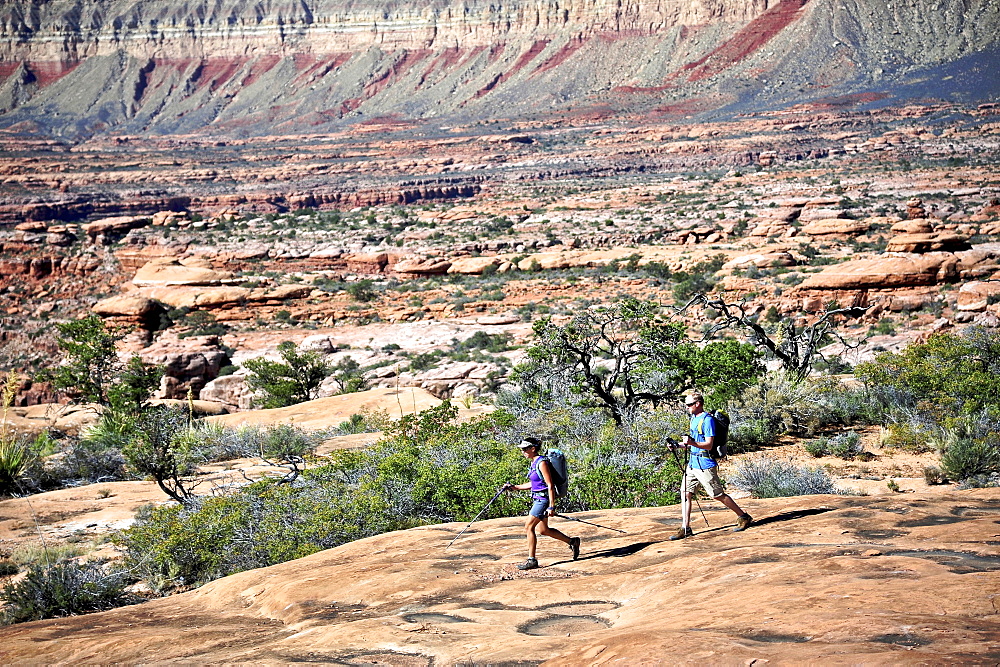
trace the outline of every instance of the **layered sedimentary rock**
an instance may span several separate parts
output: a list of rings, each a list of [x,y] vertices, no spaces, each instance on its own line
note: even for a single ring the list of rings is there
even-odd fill
[[[1000,9],[992,0],[920,0],[902,4],[879,0],[683,0],[619,2],[610,0],[491,3],[484,0],[378,3],[334,0],[270,2],[168,3],[158,0],[63,4],[16,0],[0,10],[0,127],[73,135],[97,132],[140,133],[286,134],[321,129],[342,123],[387,122],[445,116],[477,117],[562,112],[597,114],[639,110],[688,115],[751,101],[768,104],[864,91],[868,102],[890,93],[870,93],[871,88],[889,89],[925,69],[996,47]]]

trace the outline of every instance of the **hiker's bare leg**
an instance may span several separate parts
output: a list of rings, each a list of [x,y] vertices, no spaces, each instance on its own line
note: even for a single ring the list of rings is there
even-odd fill
[[[727,494],[714,498],[723,503],[728,508],[737,514],[738,517],[742,517],[745,513],[731,497]]]
[[[538,531],[541,535],[547,536],[568,544],[570,543],[570,538],[557,529],[548,526],[548,517],[547,517],[540,521],[540,527]]]
[[[535,533],[535,527],[541,520],[536,517],[529,515],[526,520],[525,527],[528,549],[528,558],[536,558],[536,553],[537,537]]]

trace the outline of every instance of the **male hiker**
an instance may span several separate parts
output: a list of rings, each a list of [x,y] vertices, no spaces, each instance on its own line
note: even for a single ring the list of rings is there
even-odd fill
[[[712,498],[720,501],[737,515],[738,519],[733,532],[743,531],[752,524],[752,517],[742,510],[732,498],[725,492],[718,474],[717,463],[710,454],[715,440],[716,430],[715,418],[704,410],[702,394],[693,393],[685,396],[685,403],[691,415],[689,434],[685,438],[683,444],[690,448],[689,463],[684,473],[681,489],[682,495],[682,527],[668,539],[677,540],[693,535],[690,525],[691,511],[691,504],[697,484],[701,485]]]

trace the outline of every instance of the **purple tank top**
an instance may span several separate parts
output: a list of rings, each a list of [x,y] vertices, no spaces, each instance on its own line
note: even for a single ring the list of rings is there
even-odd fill
[[[547,461],[547,458],[543,456],[537,456],[532,462],[529,467],[528,479],[531,483],[531,492],[533,497],[537,497],[541,499],[548,499],[546,492],[548,488],[539,467],[543,460]]]

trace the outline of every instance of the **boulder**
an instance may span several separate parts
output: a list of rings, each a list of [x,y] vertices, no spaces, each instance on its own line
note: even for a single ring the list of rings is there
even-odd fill
[[[123,235],[130,230],[150,225],[152,221],[150,217],[146,216],[120,216],[105,218],[82,225],[82,229],[95,243],[99,237],[118,236]]]
[[[350,254],[343,257],[346,262],[348,271],[355,273],[366,274],[373,274],[382,273],[389,262],[389,257],[387,253],[363,253],[359,254]]]
[[[745,269],[755,265],[758,268],[767,268],[775,266],[793,266],[797,263],[795,259],[788,251],[780,251],[769,253],[756,253],[739,256],[732,259],[727,262],[722,266],[722,270]]]
[[[302,351],[310,351],[322,354],[330,354],[336,351],[336,347],[332,342],[328,334],[317,334],[305,338],[298,344],[298,349]]]
[[[957,295],[957,310],[962,311],[985,311],[989,302],[991,297],[1000,297],[1000,283],[977,281],[973,281],[963,284]]]
[[[966,250],[971,247],[965,236],[949,231],[941,231],[941,232],[901,234],[889,240],[886,247],[886,252],[923,253],[937,251],[953,251]]]
[[[928,234],[934,231],[930,220],[923,218],[899,221],[895,223],[890,227],[890,231],[897,234]]]
[[[554,252],[548,253],[539,253],[528,257],[517,263],[517,267],[523,271],[530,270],[535,262],[541,269],[550,270],[555,270],[568,268],[570,263],[567,257],[564,253]]]
[[[289,284],[287,285],[278,285],[262,288],[256,288],[250,291],[247,299],[251,301],[271,301],[269,300],[283,301],[287,299],[293,299],[306,298],[312,293],[313,287],[310,285],[303,285]]]
[[[92,308],[93,312],[103,317],[119,317],[135,319],[141,319],[153,312],[162,311],[162,307],[157,301],[141,295],[124,294],[104,299],[96,303]]]
[[[935,253],[917,257],[904,257],[883,255],[878,257],[855,260],[827,266],[820,272],[809,276],[799,287],[803,289],[820,289],[843,290],[866,289],[885,289],[901,287],[924,286],[953,281],[958,277],[958,259],[952,253]]]
[[[495,257],[466,257],[452,260],[451,265],[448,270],[448,274],[480,275],[490,267],[499,267],[501,262]]]
[[[251,292],[248,288],[236,287],[187,287],[156,287],[143,289],[141,294],[175,308],[187,307],[192,309],[201,308],[218,308],[240,304],[246,301]]]
[[[826,208],[807,208],[803,209],[798,218],[802,222],[809,222],[819,220],[836,219],[847,218],[846,212],[840,209]]]
[[[756,224],[750,232],[748,236],[759,237],[771,237],[780,236],[787,232],[789,228],[787,221],[769,218],[756,219]]]
[[[179,339],[173,335],[164,335],[161,339],[141,351],[140,356],[145,362],[165,367],[158,398],[186,399],[189,390],[197,397],[206,383],[216,378],[221,367],[227,360],[228,354],[220,348],[218,336],[201,336]]]
[[[865,233],[870,229],[870,222],[867,220],[854,220],[843,218],[823,218],[813,220],[804,225],[800,230],[800,233],[812,236],[825,236],[829,235],[850,236],[854,236]]]
[[[411,258],[413,259],[405,259],[393,265],[391,270],[397,273],[402,273],[418,275],[439,275],[447,273],[452,264],[450,261],[446,260]]]
[[[170,257],[152,259],[138,270],[132,281],[136,286],[180,286],[184,285],[205,286],[220,285],[233,282],[233,274],[229,272],[219,271],[200,265],[186,265]]]
[[[245,376],[236,374],[218,377],[206,384],[198,394],[199,400],[222,403],[227,406],[231,412],[251,409],[253,404],[252,392],[246,383]]]
[[[476,324],[487,326],[494,326],[512,324],[520,322],[520,317],[514,313],[503,313],[505,314],[490,315],[478,317],[476,320]]]

